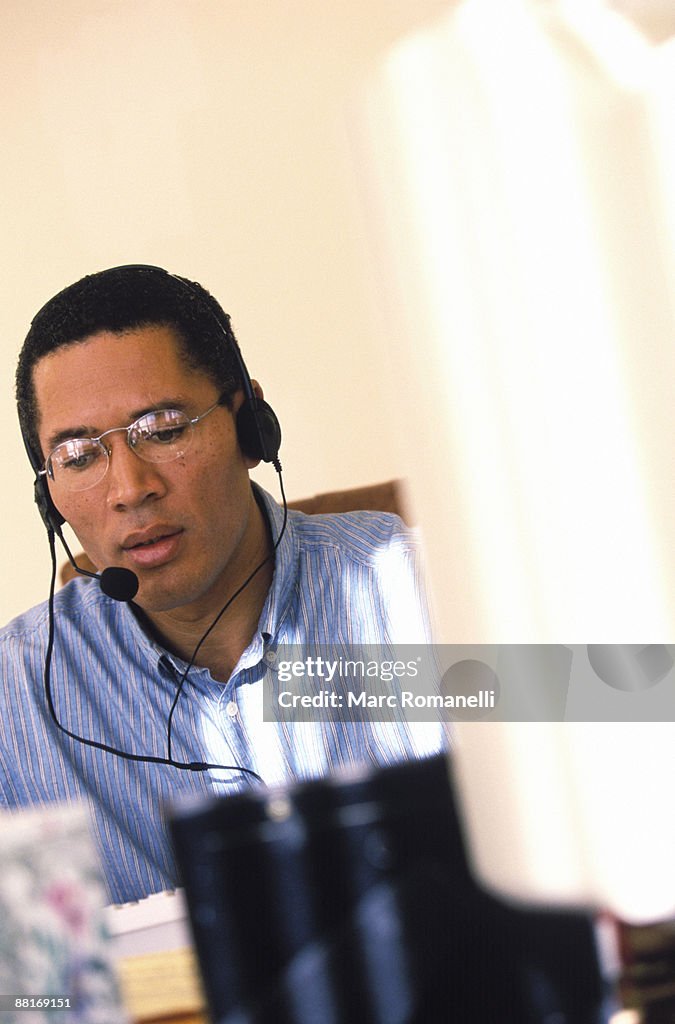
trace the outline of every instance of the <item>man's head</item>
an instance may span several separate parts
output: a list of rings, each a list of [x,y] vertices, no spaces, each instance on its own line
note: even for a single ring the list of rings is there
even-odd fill
[[[152,325],[162,325],[172,328],[181,346],[181,353],[189,367],[202,370],[217,386],[225,404],[231,405],[232,396],[241,385],[241,371],[235,352],[237,345],[228,316],[213,297],[199,284],[175,277],[158,268],[139,266],[122,266],[87,276],[64,289],[43,306],[33,321],[19,356],[16,378],[16,395],[21,429],[37,461],[42,462],[48,453],[41,451],[38,440],[39,416],[33,382],[33,370],[39,360],[63,346],[80,342],[102,331],[120,334],[134,328]]]
[[[243,364],[237,359],[227,317],[204,290],[156,268],[122,267],[88,277],[60,293],[37,314],[21,353],[17,377],[17,396],[21,420],[39,466],[48,458],[48,474],[40,477],[60,515],[69,523],[98,570],[117,564],[135,571],[140,581],[138,603],[149,612],[208,605],[220,595],[248,562],[247,550],[261,540],[247,471],[260,460],[254,438],[242,440],[242,411],[253,408],[278,426],[255,381],[242,388]],[[154,420],[159,410],[174,410],[188,421],[189,449],[173,448],[174,426],[144,436],[130,425]],[[90,463],[79,440],[101,438],[103,474],[79,472]],[[49,456],[60,446],[67,458],[57,464]],[[256,396],[252,403],[245,399],[250,387]]]

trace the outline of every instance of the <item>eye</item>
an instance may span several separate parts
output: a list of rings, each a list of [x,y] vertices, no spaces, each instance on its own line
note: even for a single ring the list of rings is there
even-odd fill
[[[159,428],[147,436],[147,439],[160,444],[168,444],[178,439],[184,434],[186,427],[183,425]]]
[[[68,470],[81,470],[92,464],[96,457],[93,453],[84,453],[76,457],[71,457],[61,462],[61,468]]]
[[[181,439],[189,425],[189,421],[183,413],[176,410],[162,410],[162,411],[142,417],[133,427],[130,433],[130,443],[132,447],[147,443],[163,446],[171,445]]]
[[[96,445],[71,440],[56,450],[51,457],[52,462],[61,470],[76,472],[85,470],[93,465],[102,455],[101,449]]]

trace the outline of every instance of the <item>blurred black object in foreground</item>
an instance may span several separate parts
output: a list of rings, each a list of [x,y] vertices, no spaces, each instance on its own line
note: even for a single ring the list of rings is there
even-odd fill
[[[171,830],[190,912],[195,943],[214,1024],[514,1024],[600,1024],[607,1021],[605,986],[600,973],[592,922],[582,914],[514,910],[481,891],[469,873],[444,756],[408,762],[355,779],[319,780],[280,790],[261,790],[225,798],[201,798],[173,808]]]

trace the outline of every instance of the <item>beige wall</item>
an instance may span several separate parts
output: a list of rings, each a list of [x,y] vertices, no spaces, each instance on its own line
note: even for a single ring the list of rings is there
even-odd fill
[[[365,75],[394,40],[449,6],[443,0],[179,0],[6,0],[0,13],[1,112],[3,155],[0,165],[3,301],[0,307],[0,415],[5,444],[0,623],[47,596],[48,548],[31,496],[31,477],[17,432],[13,398],[13,373],[18,350],[34,311],[57,290],[86,273],[122,262],[152,262],[203,281],[231,314],[252,374],[261,380],[284,425],[283,463],[288,494],[295,496],[383,479],[403,472],[388,427],[392,409],[382,352],[384,332],[375,294],[351,148],[350,123]],[[273,473],[259,477],[275,491]]]

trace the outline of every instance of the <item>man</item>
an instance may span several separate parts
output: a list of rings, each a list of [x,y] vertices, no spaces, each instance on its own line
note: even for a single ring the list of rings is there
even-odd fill
[[[43,604],[10,623],[1,634],[0,795],[7,808],[81,798],[89,802],[111,899],[119,903],[174,886],[177,880],[163,819],[166,802],[182,793],[232,792],[249,784],[307,778],[353,763],[385,763],[439,749],[436,730],[414,736],[403,722],[330,721],[265,721],[263,688],[284,645],[385,644],[427,640],[413,543],[395,516],[367,513],[312,517],[282,510],[248,475],[261,457],[278,465],[279,428],[257,382],[250,382],[226,315],[204,288],[155,268],[132,265],[91,275],[62,291],[37,314],[19,357],[16,394],[22,431],[36,474],[37,495],[50,535],[66,520],[100,574],[111,565],[134,572],[139,588],[133,604],[111,599],[95,581],[77,578],[56,595],[53,610]],[[52,620],[55,642],[47,644]]]

